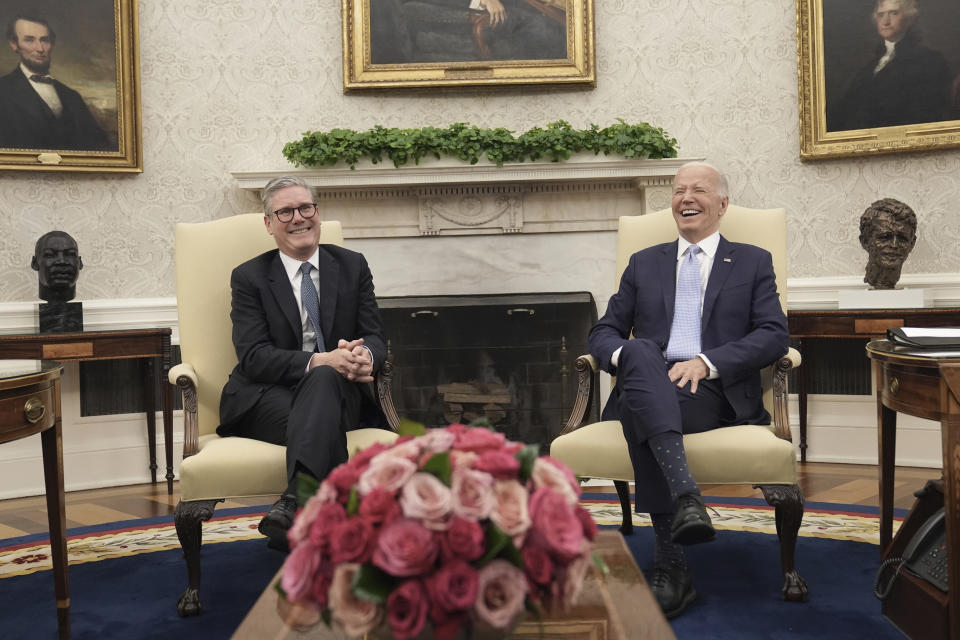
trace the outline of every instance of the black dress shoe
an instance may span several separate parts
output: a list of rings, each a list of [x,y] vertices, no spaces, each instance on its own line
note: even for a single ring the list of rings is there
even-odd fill
[[[716,533],[704,505],[702,498],[699,494],[685,494],[678,497],[674,505],[674,516],[671,527],[671,542],[683,545],[691,545],[710,541],[714,539]]]
[[[287,532],[291,527],[297,508],[297,500],[293,495],[284,494],[267,512],[258,525],[259,532],[269,538],[268,546],[275,549],[288,550]]]
[[[666,566],[657,566],[652,571],[649,578],[650,589],[666,618],[671,619],[679,615],[696,599],[697,595],[689,574],[678,568]]]

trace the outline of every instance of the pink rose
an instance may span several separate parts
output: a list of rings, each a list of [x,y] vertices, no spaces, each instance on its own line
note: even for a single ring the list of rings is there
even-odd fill
[[[456,438],[453,432],[445,429],[428,429],[426,434],[416,439],[423,450],[435,452],[445,452],[450,450]]]
[[[528,586],[522,571],[507,561],[496,558],[478,571],[478,597],[474,610],[479,619],[497,629],[505,630],[509,628],[513,620],[523,609]]]
[[[394,637],[400,640],[406,640],[416,637],[423,629],[426,622],[429,605],[426,590],[420,580],[411,579],[405,581],[392,591],[386,601],[387,617]]]
[[[513,479],[517,478],[520,468],[520,464],[514,454],[510,454],[503,450],[487,450],[482,453],[474,464],[474,469],[485,471],[489,473],[498,479]]]
[[[362,472],[369,463],[371,459],[391,446],[384,443],[376,442],[357,452],[350,458],[347,464]]]
[[[333,502],[337,501],[337,490],[330,481],[325,479],[320,485],[315,496],[321,503]]]
[[[458,467],[453,470],[451,479],[452,509],[454,513],[460,516],[477,520],[481,520],[488,517],[495,504],[493,489],[494,478],[489,473]]]
[[[426,585],[432,603],[445,611],[450,612],[470,609],[474,604],[477,598],[478,580],[477,571],[470,565],[462,560],[454,560],[443,565],[435,572],[427,578]]]
[[[336,564],[347,562],[363,563],[369,560],[373,552],[376,538],[372,525],[364,518],[353,517],[333,525],[328,535],[328,542],[331,561]]]
[[[575,509],[575,514],[581,523],[585,537],[592,542],[596,537],[598,530],[597,525],[589,511],[581,505],[578,504]]]
[[[490,519],[502,530],[511,537],[521,536],[529,529],[531,522],[528,506],[528,494],[525,488],[516,480],[497,480],[494,485],[495,505],[490,515]]]
[[[530,545],[525,545],[522,552],[525,573],[532,582],[538,585],[545,586],[550,582],[553,572],[553,563],[546,551],[541,548]]]
[[[461,451],[454,449],[450,451],[451,468],[457,468],[461,467],[468,468],[472,468],[479,456],[475,453],[471,451]]]
[[[346,464],[341,464],[330,472],[326,479],[337,489],[338,501],[345,503],[349,496],[351,488],[356,484],[359,476],[359,470]]]
[[[401,516],[402,512],[392,492],[380,487],[373,489],[362,498],[359,507],[359,514],[375,526],[386,524]]]
[[[329,606],[333,620],[340,625],[348,636],[355,637],[361,636],[379,625],[385,613],[381,607],[371,602],[357,598],[351,591],[351,584],[360,565],[352,563],[344,563],[335,567],[329,592]]]
[[[530,542],[535,545],[540,545],[562,562],[567,563],[580,554],[584,536],[583,527],[573,510],[562,495],[549,488],[541,488],[534,492],[530,501],[530,513],[532,524],[529,535]]]
[[[458,612],[447,612],[437,606],[431,606],[429,613],[429,617],[432,623],[433,638],[436,640],[454,640],[457,636],[459,632],[468,622],[468,613],[460,611]]]
[[[562,610],[567,610],[575,604],[583,586],[587,572],[592,562],[589,544],[584,541],[583,551],[561,570],[558,577],[559,589],[559,603]]]
[[[388,455],[389,450],[374,457],[367,468],[359,477],[357,484],[358,492],[362,497],[376,488],[382,488],[391,492],[397,491],[416,471],[416,464],[412,461],[403,457]]]
[[[388,525],[381,530],[372,559],[373,564],[390,574],[399,577],[404,577],[427,573],[432,568],[438,554],[438,546],[432,533],[416,521],[401,518]]]
[[[457,435],[455,443],[455,448],[466,451],[473,451],[479,453],[486,449],[499,449],[503,447],[506,441],[506,436],[502,433],[496,432],[486,428],[476,427],[469,428]]]
[[[320,508],[310,525],[308,532],[308,537],[311,543],[319,549],[323,550],[327,549],[329,532],[335,524],[344,521],[347,517],[344,507],[339,503],[324,503]]]
[[[536,459],[533,465],[531,479],[535,488],[548,487],[560,494],[571,505],[575,505],[579,502],[580,489],[571,471],[563,464],[551,458],[545,456]]]
[[[380,453],[378,457],[396,457],[403,458],[414,461],[419,459],[422,452],[422,447],[418,439],[408,439],[403,441],[399,440],[392,446]]]
[[[447,528],[453,500],[450,489],[431,473],[419,472],[412,475],[408,481],[403,486],[400,493],[399,502],[405,517],[421,519],[425,527],[441,530]]]
[[[318,609],[322,610],[328,608],[330,587],[332,583],[333,572],[334,566],[328,563],[322,563],[314,578],[313,584],[311,585],[310,596],[313,605]]]
[[[481,558],[485,551],[485,533],[478,521],[455,517],[451,521],[449,527],[440,537],[441,554],[445,563],[457,558],[470,562]]]
[[[292,602],[300,601],[309,595],[316,571],[320,562],[320,550],[304,540],[290,554],[285,561],[281,578],[281,586],[287,595],[287,599]]]
[[[297,511],[292,525],[287,534],[288,540],[292,549],[302,540],[307,536],[310,526],[325,502],[318,494],[310,497],[304,506]]]

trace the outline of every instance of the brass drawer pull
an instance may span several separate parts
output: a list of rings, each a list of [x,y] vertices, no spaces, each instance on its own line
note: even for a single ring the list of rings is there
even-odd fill
[[[531,316],[535,314],[535,310],[527,308],[515,308],[507,310],[507,315],[511,316],[515,314],[526,314]]]
[[[419,317],[436,317],[440,314],[436,311],[427,309],[423,309],[425,310],[420,310],[410,313],[410,317],[415,319]]]
[[[46,408],[42,401],[38,398],[31,398],[24,404],[24,414],[28,422],[32,424],[35,424],[42,420],[45,414]]]
[[[894,377],[890,380],[889,387],[890,393],[894,396],[898,394],[900,388],[900,384],[898,378]]]

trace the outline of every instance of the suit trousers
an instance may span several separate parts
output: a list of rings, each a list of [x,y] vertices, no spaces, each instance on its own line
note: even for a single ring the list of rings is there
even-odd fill
[[[286,446],[286,456],[288,481],[293,479],[299,464],[321,481],[331,470],[348,459],[346,432],[357,425],[362,401],[359,385],[346,379],[330,366],[320,366],[310,370],[294,388],[270,384],[262,394],[256,405],[230,428],[230,434]]]
[[[667,483],[647,442],[652,437],[667,432],[688,434],[701,432],[732,424],[735,416],[734,410],[724,396],[720,380],[700,380],[696,394],[690,393],[690,383],[680,389],[667,375],[670,365],[666,363],[659,345],[648,339],[631,339],[620,352],[617,369],[618,411],[634,471],[636,508],[637,512],[658,513],[671,513],[673,508]]]

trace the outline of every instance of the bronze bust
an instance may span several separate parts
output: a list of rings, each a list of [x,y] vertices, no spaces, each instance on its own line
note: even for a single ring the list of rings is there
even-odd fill
[[[900,277],[903,264],[916,242],[917,219],[912,209],[904,203],[892,198],[886,198],[873,202],[860,217],[860,245],[869,253],[864,280],[874,289],[894,289]]]
[[[67,233],[60,231],[51,231],[41,236],[36,242],[34,255],[31,262],[31,267],[38,272],[39,286],[39,297],[48,302],[67,302],[76,296],[76,282],[83,265],[75,240]]]

